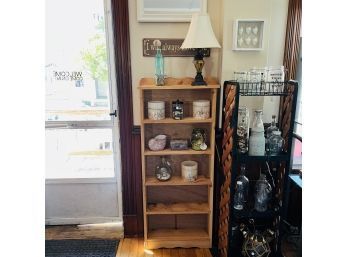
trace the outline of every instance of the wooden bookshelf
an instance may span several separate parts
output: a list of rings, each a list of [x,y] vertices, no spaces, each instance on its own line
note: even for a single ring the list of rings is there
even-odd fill
[[[214,172],[215,131],[217,91],[220,87],[217,81],[211,78],[206,79],[208,86],[191,86],[192,78],[167,78],[164,86],[155,86],[153,78],[142,78],[138,88],[140,92],[141,118],[142,177],[143,185],[144,229],[144,241],[146,249],[184,247],[191,247],[212,248],[212,220]],[[159,134],[164,134],[172,138],[191,138],[192,128],[204,128],[207,132],[206,136],[208,148],[204,151],[186,150],[172,150],[168,148],[161,151],[151,151],[147,145],[149,139]],[[154,176],[155,168],[160,160],[160,156],[166,156],[172,163],[174,174],[170,180],[165,182],[159,181]],[[193,182],[188,182],[182,179],[180,163],[186,160],[194,160],[198,162],[198,179]],[[193,118],[192,103],[196,100],[210,100],[211,117],[203,120]],[[165,101],[165,119],[159,120],[152,120],[147,117],[147,101]],[[174,120],[171,116],[170,110],[171,103],[178,99],[184,102],[184,120]]]
[[[156,178],[152,176],[152,177],[147,176],[145,182],[145,186],[190,186],[194,185],[199,186],[205,185],[210,186],[212,185],[210,178],[206,178],[205,176],[201,176],[201,175],[193,182],[189,182],[185,180],[181,177],[177,176],[173,176],[169,181],[160,181],[156,179]]]

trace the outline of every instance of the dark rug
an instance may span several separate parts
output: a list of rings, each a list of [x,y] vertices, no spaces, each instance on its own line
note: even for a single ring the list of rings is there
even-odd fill
[[[48,257],[115,257],[117,249],[119,242],[118,240],[70,240],[45,240],[45,256]]]

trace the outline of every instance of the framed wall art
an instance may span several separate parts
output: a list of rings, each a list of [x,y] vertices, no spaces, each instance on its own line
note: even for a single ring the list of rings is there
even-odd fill
[[[263,49],[263,40],[264,28],[265,20],[239,20],[241,19],[235,21],[234,25],[233,34],[233,50],[250,51],[255,51]]]
[[[207,13],[207,0],[151,0],[137,0],[137,18],[139,22],[190,22],[193,13]]]

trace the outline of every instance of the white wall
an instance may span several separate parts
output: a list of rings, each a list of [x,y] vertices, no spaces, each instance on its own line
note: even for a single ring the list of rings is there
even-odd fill
[[[202,74],[219,78],[222,85],[225,80],[229,80],[233,78],[233,72],[254,67],[275,66],[282,65],[287,15],[288,0],[208,0],[208,10],[212,23],[213,29],[222,47],[221,49],[212,49],[210,58],[205,58],[206,64]],[[139,95],[137,87],[139,82],[142,77],[153,77],[154,71],[154,59],[150,57],[142,57],[142,38],[185,38],[190,23],[138,23],[136,15],[136,0],[131,0],[129,4],[130,28],[132,75],[133,104],[134,122],[136,125],[140,123],[140,114]],[[264,47],[263,51],[244,52],[236,51],[232,51],[232,35],[233,21],[237,19],[265,19]],[[167,57],[165,60],[165,73],[169,76],[176,77],[195,76],[195,71],[191,57]],[[263,97],[252,98],[246,99],[242,96],[241,104],[246,104],[251,108],[264,108],[264,122],[270,122],[272,114],[277,114],[278,102],[278,97],[269,98],[265,101]]]
[[[282,65],[285,37],[288,4],[288,0],[224,0],[223,9],[223,37],[222,60],[222,71],[220,79],[221,85],[226,80],[232,79],[234,71],[246,70],[255,67],[260,68],[266,66],[278,66]],[[262,51],[232,51],[233,29],[235,19],[260,19],[265,20],[264,33],[264,47]],[[272,113],[278,115],[279,97],[240,97],[240,105],[245,105],[252,109],[264,109],[263,122],[270,122]]]

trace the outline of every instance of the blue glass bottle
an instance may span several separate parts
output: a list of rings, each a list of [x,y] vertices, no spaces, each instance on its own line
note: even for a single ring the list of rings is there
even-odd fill
[[[161,52],[161,48],[159,47],[157,47],[157,51],[155,57],[155,73],[156,85],[159,86],[163,86],[164,84],[164,63],[163,56]]]

